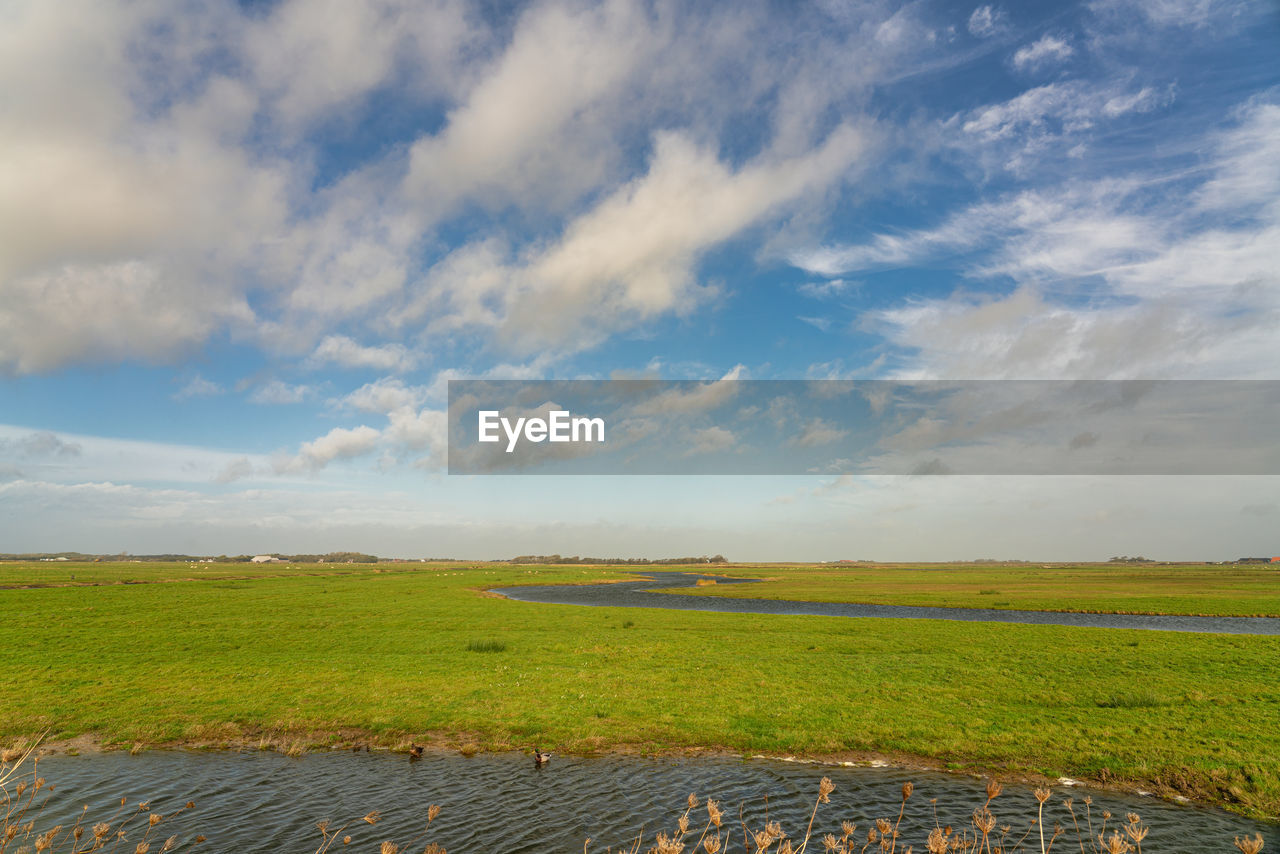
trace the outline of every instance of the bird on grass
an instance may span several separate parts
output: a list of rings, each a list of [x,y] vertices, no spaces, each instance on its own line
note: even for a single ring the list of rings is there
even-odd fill
[[[422,757],[424,749],[423,747],[415,744],[412,744],[409,750],[411,760],[412,759],[418,759]]]
[[[535,767],[540,767],[548,762],[552,755],[551,752],[545,752],[535,748],[533,756]]]

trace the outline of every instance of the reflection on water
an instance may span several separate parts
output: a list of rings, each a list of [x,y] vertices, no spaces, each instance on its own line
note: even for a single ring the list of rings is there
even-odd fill
[[[493,591],[512,599],[531,602],[601,606],[658,608],[724,612],[876,618],[912,618],[1174,631],[1237,634],[1280,635],[1280,618],[1252,617],[1213,617],[1157,615],[1095,614],[996,609],[902,606],[727,598],[711,596],[685,596],[648,592],[652,590],[693,587],[698,579],[712,577],[682,572],[646,572],[647,580],[606,584],[537,586],[499,588]],[[754,583],[748,579],[715,578],[718,584]]]
[[[690,793],[721,800],[727,827],[737,834],[733,851],[742,851],[739,806],[747,823],[759,829],[767,814],[793,835],[802,836],[821,776],[830,776],[836,786],[829,805],[821,806],[814,831],[838,831],[841,820],[856,821],[862,834],[875,818],[897,816],[902,783],[916,784],[902,826],[903,842],[920,849],[933,821],[934,797],[939,821],[963,829],[985,796],[983,781],[938,773],[722,758],[652,759],[625,757],[580,758],[557,756],[539,770],[526,755],[429,755],[418,761],[387,753],[323,753],[292,759],[272,753],[157,751],[135,755],[53,756],[40,761],[40,773],[56,785],[53,820],[73,819],[85,803],[95,821],[110,813],[123,795],[133,802],[150,799],[150,810],[168,814],[192,798],[195,809],[160,827],[160,841],[174,833],[187,841],[197,833],[209,837],[203,851],[315,851],[320,841],[316,821],[357,819],[346,831],[353,837],[349,850],[374,851],[384,838],[405,843],[424,829],[428,804],[443,806],[427,840],[439,842],[452,854],[475,852],[581,852],[588,837],[592,853],[627,844],[643,829],[647,843],[658,830],[672,831]],[[1080,789],[1059,788],[1046,811],[1046,828],[1056,821],[1071,826],[1061,798],[1072,796],[1081,810],[1084,794],[1092,794],[1095,825],[1104,809],[1118,816],[1138,812],[1152,828],[1144,849],[1161,852],[1229,851],[1232,836],[1260,832],[1271,841],[1277,828],[1215,810]],[[998,821],[1025,832],[1036,803],[1028,787],[1009,785],[992,806]],[[384,818],[374,827],[357,820],[375,808]],[[706,811],[694,811],[692,824],[705,823]]]

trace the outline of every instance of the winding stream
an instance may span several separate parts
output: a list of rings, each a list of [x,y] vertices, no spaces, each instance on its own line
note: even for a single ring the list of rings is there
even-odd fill
[[[496,588],[490,591],[518,601],[573,605],[673,609],[718,612],[826,616],[857,618],[899,618],[1002,622],[1007,623],[1255,635],[1280,635],[1280,617],[1230,617],[1077,613],[1027,610],[882,605],[673,595],[652,591],[694,587],[697,580],[713,577],[685,572],[646,572],[644,580],[588,585],[527,586]],[[755,580],[714,577],[718,585],[751,583]]]

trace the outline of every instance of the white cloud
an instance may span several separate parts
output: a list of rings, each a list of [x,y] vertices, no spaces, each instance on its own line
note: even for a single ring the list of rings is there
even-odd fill
[[[693,432],[684,455],[691,456],[724,452],[733,448],[737,441],[735,435],[729,430],[719,426],[711,426]]]
[[[411,76],[424,95],[451,91],[456,85],[461,53],[481,35],[468,17],[465,4],[450,1],[412,2],[393,0],[353,3],[338,0],[288,0],[273,6],[268,14],[243,22],[243,52],[253,78],[272,104],[271,117],[291,129],[332,118],[335,111],[354,104],[359,98],[400,75]]]
[[[578,9],[551,3],[532,8],[520,18],[510,45],[467,94],[465,102],[451,112],[444,131],[415,141],[410,151],[404,190],[431,217],[439,216],[462,198],[473,196],[498,202],[538,199],[540,206],[557,207],[597,184],[613,145],[602,144],[601,131],[592,120],[598,103],[611,95],[659,44],[660,36],[651,30],[650,20],[638,3],[614,2]]]
[[[429,389],[419,386],[410,386],[393,377],[385,377],[364,385],[337,401],[340,405],[361,411],[380,414],[388,414],[394,411],[419,406],[429,395]]]
[[[791,444],[803,448],[814,447],[835,442],[849,435],[849,431],[840,428],[836,425],[823,419],[815,418],[804,424],[800,433],[791,440]]]
[[[1072,47],[1066,40],[1047,33],[1038,40],[1015,51],[1011,61],[1014,67],[1023,70],[1040,68],[1050,64],[1059,63],[1071,57],[1075,53]]]
[[[1238,111],[1234,127],[1208,135],[1203,144],[1213,152],[1198,183],[1172,184],[1157,174],[1116,181],[1073,182],[1055,190],[1026,191],[964,209],[934,228],[877,236],[863,244],[797,254],[793,263],[827,275],[883,266],[915,264],[947,254],[970,258],[961,270],[976,280],[1013,279],[1017,290],[984,295],[959,292],[944,298],[919,300],[864,315],[867,327],[881,331],[908,356],[898,371],[910,376],[1054,378],[1146,376],[1271,377],[1280,361],[1280,344],[1272,333],[1280,316],[1280,188],[1280,133],[1280,108],[1268,102],[1252,102]]]
[[[303,384],[290,384],[278,379],[273,379],[255,389],[249,396],[249,400],[255,403],[280,405],[301,403],[313,396],[316,391],[311,386]]]
[[[797,290],[806,296],[817,299],[826,299],[845,294],[850,291],[857,291],[863,284],[859,281],[850,280],[839,278],[834,278],[826,281],[805,283],[798,286]]]
[[[379,370],[407,371],[416,366],[419,357],[402,345],[394,343],[376,346],[362,345],[347,336],[331,335],[322,340],[307,361],[314,366],[333,364],[346,368],[371,368]]]
[[[196,397],[204,397],[220,395],[225,393],[225,389],[219,384],[197,375],[186,382],[180,390],[174,393],[173,399],[180,400]]]
[[[568,352],[593,346],[608,334],[669,311],[687,311],[708,295],[709,289],[695,280],[694,268],[704,252],[808,194],[819,194],[839,182],[865,148],[862,136],[845,126],[833,132],[822,145],[799,156],[781,158],[765,155],[733,171],[708,151],[675,134],[659,134],[648,173],[603,199],[594,209],[572,222],[558,242],[521,265],[490,281],[506,281],[507,291],[494,295],[499,307],[492,308],[498,339],[508,346],[526,350],[549,347]],[[471,298],[450,285],[442,298],[465,305]]]
[[[67,458],[81,456],[82,446],[77,442],[69,442],[62,439],[54,433],[46,430],[33,432],[27,435],[14,438],[0,438],[0,454],[13,453],[17,456],[26,458],[57,457]]]
[[[275,464],[276,471],[280,473],[307,471],[316,471],[337,460],[342,460],[364,455],[374,450],[381,437],[380,431],[364,425],[353,428],[334,428],[326,434],[312,441],[303,443],[296,455],[278,459]]]
[[[983,38],[993,35],[1000,27],[1003,17],[1002,12],[991,5],[983,5],[974,9],[967,22],[968,31],[976,37]]]
[[[52,434],[45,431],[34,433],[28,429],[0,424],[0,458],[9,453],[21,461],[25,475],[37,480],[63,483],[84,481],[203,484],[213,481],[237,459],[247,459],[255,469],[266,468],[267,459],[259,455],[173,443],[111,438],[82,434]]]

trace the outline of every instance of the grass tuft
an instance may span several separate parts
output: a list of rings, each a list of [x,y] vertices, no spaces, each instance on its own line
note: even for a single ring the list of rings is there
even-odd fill
[[[493,653],[503,652],[507,650],[507,643],[495,640],[486,640],[484,641],[472,641],[468,643],[467,650],[472,652]]]
[[[1164,699],[1150,691],[1135,690],[1123,692],[1117,692],[1097,701],[1097,707],[1102,708],[1150,708],[1163,706],[1168,704]]]

